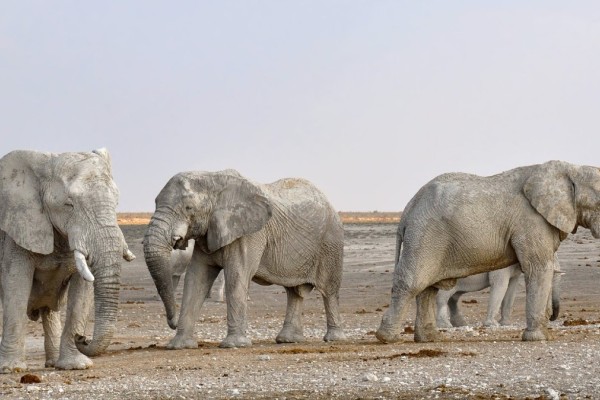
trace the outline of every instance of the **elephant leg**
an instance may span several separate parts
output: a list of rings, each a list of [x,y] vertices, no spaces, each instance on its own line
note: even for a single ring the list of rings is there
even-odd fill
[[[204,262],[193,262],[188,268],[185,276],[183,294],[180,313],[177,323],[177,330],[176,334],[167,345],[167,349],[198,348],[198,343],[194,331],[195,325],[201,308],[213,284],[221,269],[215,266],[209,266]]]
[[[513,308],[514,300],[515,299],[518,287],[520,275],[517,276],[510,279],[506,293],[502,301],[501,308],[501,315],[500,324],[504,326],[510,324],[510,320]]]
[[[225,300],[225,283],[224,274],[220,274],[215,281],[215,283],[213,286],[216,290],[216,301],[220,302],[224,302]]]
[[[5,258],[1,266],[1,285],[3,312],[3,322],[2,339],[0,343],[0,373],[22,372],[27,370],[25,359],[25,331],[28,300],[30,296],[34,272],[34,268],[26,259],[25,251],[9,240],[13,245],[4,249]],[[13,258],[7,260],[7,254],[12,254]]]
[[[483,325],[489,327],[499,326],[496,318],[500,311],[501,305],[508,289],[510,277],[510,270],[506,269],[489,272],[490,278],[490,296],[488,304],[487,315]]]
[[[300,287],[286,287],[287,299],[287,309],[283,327],[276,338],[276,343],[295,343],[304,341],[302,319],[303,299],[303,294]]]
[[[173,275],[172,278],[172,283],[173,291],[175,291],[176,290],[180,280],[181,276],[182,275]]]
[[[416,313],[415,329],[414,340],[417,342],[432,342],[438,340],[439,334],[436,327],[435,312],[435,300],[439,289],[431,286],[425,289],[420,293],[416,297],[417,306]]]
[[[246,336],[247,324],[247,309],[248,287],[260,264],[266,244],[266,238],[257,233],[241,237],[224,249],[223,260],[223,269],[225,281],[227,312],[227,335],[220,344],[221,348],[251,347],[252,341]]]
[[[258,267],[259,258],[253,262],[250,262],[251,266],[249,269],[240,268],[237,263],[224,268],[224,273],[226,289],[227,317],[227,335],[220,344],[220,347],[224,348],[247,347],[252,345],[251,340],[246,336],[247,324],[247,306],[248,288],[251,279]]]
[[[411,300],[420,292],[419,288],[413,283],[414,278],[409,281],[406,279],[401,279],[400,275],[398,271],[403,269],[399,266],[404,262],[402,257],[395,269],[393,280],[392,292],[390,305],[384,314],[380,326],[376,332],[376,336],[378,340],[384,343],[391,343],[401,341],[403,330],[400,324],[406,312]],[[403,274],[406,277],[416,277],[416,270],[414,267]]]
[[[93,362],[85,355],[78,350],[75,343],[75,338],[79,336],[85,336],[85,330],[91,306],[93,302],[93,284],[84,280],[79,274],[74,274],[71,278],[69,284],[66,317],[60,343],[59,357],[55,364],[56,369],[74,370],[72,369],[86,369],[92,366]]]
[[[452,295],[448,300],[448,306],[450,317],[450,322],[451,326],[456,327],[466,326],[467,323],[460,309],[459,305],[459,301],[461,297],[465,292],[461,291]]]
[[[451,328],[448,304],[450,297],[454,294],[454,290],[440,290],[437,295],[436,300],[436,323],[438,328]]]
[[[339,294],[335,293],[327,296],[323,295],[323,299],[324,303],[327,321],[327,331],[323,341],[329,342],[330,341],[338,341],[345,340],[346,336],[342,328],[342,319],[339,310]]]
[[[558,318],[560,310],[560,290],[562,279],[562,275],[565,273],[560,270],[560,266],[558,258],[555,253],[554,267],[552,285],[551,297],[549,298],[548,309],[548,317],[550,321],[554,321]]]
[[[44,345],[46,358],[45,367],[54,367],[59,357],[59,351],[61,331],[62,327],[60,317],[60,311],[53,311],[46,307],[41,310],[42,322],[44,333]]]
[[[527,327],[522,336],[523,341],[531,341],[548,340],[549,336],[547,328],[548,318],[546,314],[546,310],[549,299],[553,275],[553,262],[546,262],[543,269],[535,269],[529,268],[525,270],[526,292],[526,313]]]
[[[325,342],[345,340],[346,336],[343,330],[343,324],[339,309],[339,290],[341,285],[343,270],[343,246],[338,237],[337,233],[333,232],[331,236],[326,234],[326,238],[322,243],[317,264],[316,288],[322,295],[326,316],[327,329],[323,339]],[[299,288],[308,287],[312,290],[313,285],[304,285]]]

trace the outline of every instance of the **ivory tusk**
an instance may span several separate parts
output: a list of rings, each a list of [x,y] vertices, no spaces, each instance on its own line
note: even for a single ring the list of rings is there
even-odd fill
[[[94,277],[89,268],[84,255],[79,251],[75,249],[74,254],[76,267],[79,273],[83,279],[90,282],[94,282]]]
[[[136,257],[129,249],[125,248],[123,253],[123,257],[126,261],[130,262],[137,258]]]

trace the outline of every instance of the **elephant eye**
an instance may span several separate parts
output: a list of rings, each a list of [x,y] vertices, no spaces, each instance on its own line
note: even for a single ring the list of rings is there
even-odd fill
[[[65,201],[64,205],[66,206],[73,207],[73,202],[71,198],[67,198]]]
[[[191,211],[192,209],[192,207],[191,206],[187,206],[185,207],[186,211]]]

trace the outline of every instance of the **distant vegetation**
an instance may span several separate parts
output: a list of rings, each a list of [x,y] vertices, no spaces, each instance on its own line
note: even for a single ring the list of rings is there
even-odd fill
[[[118,223],[121,225],[143,225],[148,223],[152,215],[152,212],[124,212],[117,214]]]
[[[400,212],[385,212],[373,211],[371,212],[338,212],[341,218],[343,223],[398,223],[400,218],[401,214]]]
[[[373,223],[398,223],[400,218],[401,212],[385,212],[373,211],[371,212],[338,212],[341,218],[343,223],[348,224]],[[149,212],[126,212],[122,213],[118,213],[118,223],[122,225],[143,225],[148,223],[152,214]]]

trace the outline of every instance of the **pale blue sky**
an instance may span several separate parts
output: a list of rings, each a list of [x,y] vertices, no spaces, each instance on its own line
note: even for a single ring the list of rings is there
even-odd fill
[[[419,187],[441,172],[460,171],[489,175],[518,166],[554,159],[600,166],[600,1],[481,2],[477,1],[263,1],[4,1],[0,7],[0,154],[19,148],[59,152],[107,147],[113,156],[114,177],[121,191],[120,211],[153,211],[155,196],[171,176],[180,171],[234,168],[255,181],[268,182],[287,176],[302,176],[318,184],[338,210],[401,210]]]

